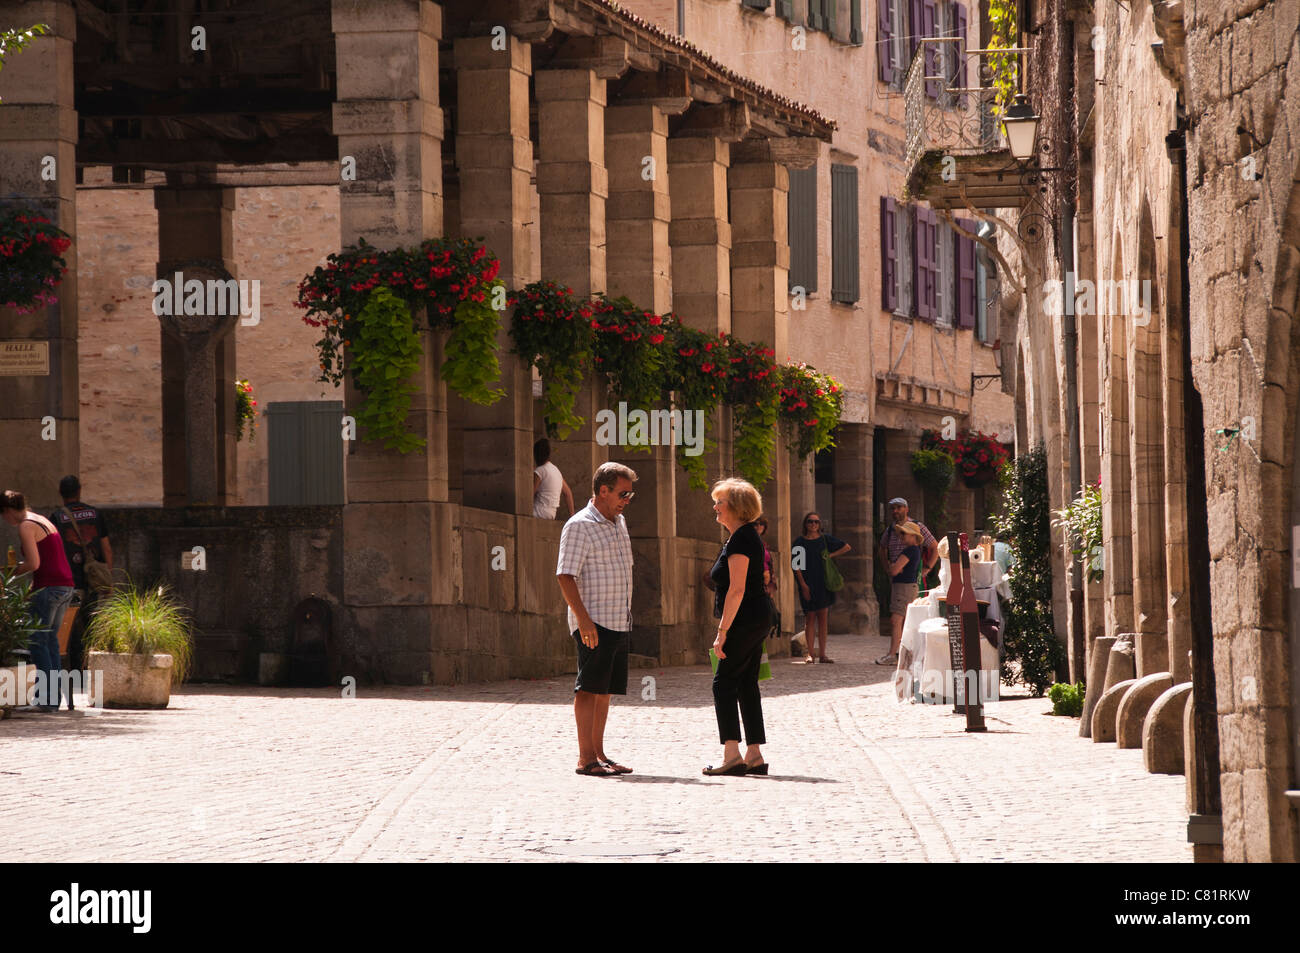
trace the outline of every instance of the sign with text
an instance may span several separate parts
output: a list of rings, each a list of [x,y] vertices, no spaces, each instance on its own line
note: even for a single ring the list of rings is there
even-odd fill
[[[49,374],[49,343],[45,341],[32,341],[0,341],[0,376],[45,376]]]

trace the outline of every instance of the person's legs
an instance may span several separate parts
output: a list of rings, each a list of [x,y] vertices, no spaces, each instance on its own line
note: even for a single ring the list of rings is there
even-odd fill
[[[610,694],[600,694],[595,696],[592,727],[592,738],[593,748],[597,758],[602,761],[606,760],[603,747],[603,738],[610,705]]]
[[[44,687],[38,694],[37,705],[44,708],[58,708],[60,697],[60,684],[59,671],[61,666],[56,626],[61,623],[62,617],[71,596],[72,589],[60,587],[46,587],[37,591],[32,598],[32,609],[42,628],[33,634],[29,642],[32,663],[43,675]]]
[[[826,657],[826,651],[828,636],[828,625],[829,607],[818,610],[816,614],[819,618],[820,638],[820,650],[816,656],[823,661]]]
[[[895,611],[891,615],[892,634],[889,654],[896,655],[899,649],[905,620],[903,614]]]
[[[727,657],[719,660],[712,687],[720,742],[724,744],[724,765],[739,759],[740,723],[738,715],[738,680],[739,668],[735,658],[728,652]]]
[[[586,691],[576,691],[574,698],[574,706],[579,748],[579,767],[583,767],[597,760],[597,756],[594,738],[594,725],[598,696]]]
[[[748,764],[757,765],[763,762],[760,745],[766,743],[758,678],[761,665],[763,646],[760,637],[752,648],[746,652],[738,672],[738,699],[741,717],[743,721],[746,745],[745,759]]]

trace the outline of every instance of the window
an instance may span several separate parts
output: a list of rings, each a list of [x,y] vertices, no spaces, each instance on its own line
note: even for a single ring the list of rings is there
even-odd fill
[[[817,165],[810,168],[801,170],[793,169],[789,172],[788,214],[788,237],[790,250],[789,288],[802,287],[808,294],[817,291],[818,267],[817,224]]]
[[[807,0],[808,24],[811,28],[834,34],[835,20],[835,0]]]
[[[888,197],[881,197],[881,241],[882,309],[903,316],[911,316],[913,308],[912,279],[912,228],[913,208]]]
[[[955,267],[953,271],[954,307],[957,327],[963,329],[974,329],[976,324],[977,299],[976,286],[976,243],[973,239],[954,231],[953,254]],[[976,229],[975,221],[956,219],[958,225],[967,232],[974,233]]]
[[[858,176],[856,167],[834,163],[831,167],[832,267],[832,301],[846,303],[856,302],[859,296],[858,221]]]
[[[923,37],[966,36],[967,8],[961,3],[950,3],[945,0],[877,0],[877,47],[878,79],[895,89],[902,90],[911,61]],[[949,85],[966,86],[966,64],[957,44],[942,43],[927,46],[927,75],[942,75],[950,79]],[[937,80],[926,83],[926,95],[935,100],[945,95],[943,84]],[[951,102],[943,102],[947,108],[957,104]]]
[[[937,275],[935,283],[935,322],[937,326],[950,328],[956,325],[956,307],[953,278],[955,271],[955,244],[956,234],[947,223],[936,220],[936,255],[935,259]]]

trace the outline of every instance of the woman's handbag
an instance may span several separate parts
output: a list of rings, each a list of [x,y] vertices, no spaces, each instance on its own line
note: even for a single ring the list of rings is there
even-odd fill
[[[838,592],[845,584],[842,576],[829,552],[829,546],[823,550],[822,556],[824,569],[825,589],[830,592]]]
[[[111,572],[105,563],[94,558],[88,546],[83,539],[76,519],[66,507],[59,508],[70,520],[83,554],[83,569],[88,588],[97,593],[103,593],[112,590],[114,584]]]

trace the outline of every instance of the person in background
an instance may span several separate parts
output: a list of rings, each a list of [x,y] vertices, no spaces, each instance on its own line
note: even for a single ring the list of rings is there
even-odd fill
[[[44,674],[44,687],[38,679],[37,711],[56,712],[60,702],[60,659],[58,633],[66,609],[74,593],[72,571],[68,564],[60,536],[52,523],[44,517],[28,510],[24,496],[20,491],[6,490],[0,498],[0,513],[6,523],[18,529],[23,557],[13,571],[14,575],[33,573],[31,605],[41,627],[31,638],[29,645],[33,665]]]
[[[923,539],[920,526],[912,521],[907,521],[896,528],[903,544],[899,557],[886,567],[892,579],[891,592],[891,609],[892,639],[889,653],[874,660],[877,665],[896,665],[908,605],[916,598],[918,590],[918,579],[921,562]]]
[[[802,524],[803,534],[792,542],[791,565],[800,591],[801,605],[806,617],[806,664],[815,662],[830,663],[834,661],[826,656],[829,607],[835,602],[835,594],[826,588],[823,554],[828,553],[832,559],[850,552],[850,547],[835,537],[822,534],[820,515],[814,511],[806,514]],[[820,649],[816,650],[818,636],[820,636]]]
[[[541,438],[535,442],[533,450],[535,465],[533,487],[533,517],[549,520],[555,519],[560,499],[563,495],[568,510],[566,517],[574,515],[575,510],[574,501],[571,489],[556,466],[550,462],[551,450],[548,438]]]
[[[993,546],[995,559],[999,566],[1001,572],[1004,577],[1017,562],[1011,548],[1005,540],[1005,533],[999,532],[996,536]]]
[[[60,481],[59,490],[64,505],[49,513],[48,517],[59,531],[63,541],[65,554],[73,574],[74,588],[81,593],[80,609],[74,619],[69,637],[67,654],[70,667],[77,668],[82,665],[83,657],[82,637],[88,620],[95,607],[99,594],[89,585],[85,573],[83,544],[93,558],[104,562],[111,574],[113,566],[113,552],[106,523],[102,514],[97,508],[81,501],[81,483],[76,475],[67,475]],[[69,709],[73,701],[69,698]]]
[[[715,588],[715,614],[720,618],[712,649],[719,660],[713,680],[713,695],[720,742],[724,745],[723,763],[719,767],[707,766],[702,774],[714,776],[766,775],[769,770],[759,747],[766,742],[758,681],[765,638],[771,629],[771,610],[764,581],[771,575],[763,569],[765,549],[755,523],[762,510],[761,496],[751,484],[735,477],[716,482],[711,491],[716,519],[730,534],[710,572]],[[742,719],[747,747],[743,758],[739,750]]]

